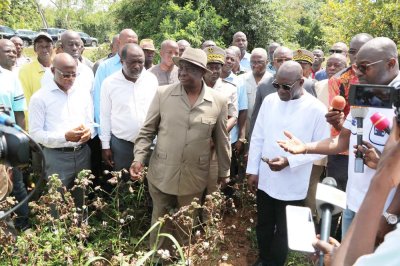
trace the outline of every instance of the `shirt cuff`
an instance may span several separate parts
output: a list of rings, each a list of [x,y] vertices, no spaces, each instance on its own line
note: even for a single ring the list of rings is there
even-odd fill
[[[110,141],[101,141],[102,147],[102,149],[110,149]]]

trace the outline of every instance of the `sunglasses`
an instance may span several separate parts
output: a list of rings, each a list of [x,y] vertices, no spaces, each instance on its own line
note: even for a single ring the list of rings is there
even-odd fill
[[[330,49],[329,52],[330,54],[339,53],[343,53],[343,50],[337,49]]]
[[[287,84],[280,84],[276,82],[276,80],[273,81],[272,86],[277,90],[279,90],[281,88],[288,91],[292,89],[295,84],[300,80],[302,79],[299,79],[297,80],[292,84],[291,85]]]
[[[64,73],[60,70],[56,68],[54,69],[61,75],[63,79],[68,79],[75,78],[80,75],[78,74],[80,73]]]
[[[358,70],[359,71],[364,74],[366,74],[367,71],[370,66],[377,64],[385,60],[382,59],[371,63],[365,64],[354,64],[352,65],[354,69]]]

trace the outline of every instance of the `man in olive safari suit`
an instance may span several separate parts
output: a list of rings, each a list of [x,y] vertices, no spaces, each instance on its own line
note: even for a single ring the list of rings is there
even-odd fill
[[[221,183],[229,176],[230,162],[230,149],[229,136],[227,130],[227,99],[223,95],[207,86],[202,79],[207,70],[207,56],[203,50],[191,48],[187,48],[180,58],[174,57],[174,62],[179,68],[178,77],[181,82],[159,88],[148,111],[146,120],[135,142],[134,151],[134,161],[129,169],[133,180],[140,176],[146,157],[149,153],[153,140],[157,135],[157,143],[150,159],[147,177],[149,184],[149,191],[153,201],[152,225],[171,209],[178,208],[190,204],[195,197],[200,199],[208,183],[211,151],[211,145],[214,145],[218,158],[219,170],[218,175]],[[178,232],[174,236],[183,244],[187,240]],[[154,244],[156,232],[150,236],[150,245]],[[170,233],[170,227],[167,223],[162,230]]]

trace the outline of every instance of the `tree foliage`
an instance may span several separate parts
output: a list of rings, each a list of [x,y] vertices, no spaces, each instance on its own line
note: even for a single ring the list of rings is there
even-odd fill
[[[123,0],[114,7],[114,14],[117,19],[118,29],[131,28],[135,30],[140,38],[152,38],[158,44],[167,39],[186,39],[195,46],[199,46],[204,39],[212,39],[222,44],[223,40],[219,32],[223,26],[227,25],[228,21],[217,14],[215,9],[211,6],[208,0],[200,0],[195,4],[188,0],[182,7],[173,1],[168,1],[162,2],[155,0],[138,0],[134,1],[128,0]]]
[[[381,1],[359,0],[346,0],[341,3],[332,0],[328,0],[321,10],[322,14],[321,18],[323,25],[323,29],[326,36],[326,41],[330,44],[339,41],[343,41],[348,44],[351,38],[351,37],[358,33],[365,32],[370,34],[375,37],[382,36],[389,37],[397,43],[399,43],[400,39],[399,33],[400,27],[400,21],[399,17],[400,11],[400,4],[396,1]]]
[[[16,29],[21,28],[39,28],[41,25],[41,20],[39,14],[37,10],[36,2],[33,0],[20,0],[16,1],[0,0],[0,23]]]

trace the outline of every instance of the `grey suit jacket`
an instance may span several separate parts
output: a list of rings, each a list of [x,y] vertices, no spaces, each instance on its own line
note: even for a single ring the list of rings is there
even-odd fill
[[[270,77],[265,79],[260,82],[257,87],[255,103],[254,102],[254,107],[250,122],[249,136],[249,140],[251,137],[252,131],[254,127],[257,117],[260,108],[265,97],[270,94],[276,92],[276,90],[272,85],[272,83],[275,79],[274,75]],[[315,86],[315,80],[308,79],[304,78],[304,82],[303,87],[306,91],[315,97],[316,97]]]
[[[135,161],[144,162],[150,149],[153,139],[157,134],[157,143],[150,159],[147,177],[149,182],[163,192],[172,195],[189,195],[204,191],[208,183],[211,152],[211,141],[215,145],[218,161],[218,176],[223,177],[229,176],[230,164],[230,148],[229,135],[226,127],[228,115],[227,98],[220,93],[204,85],[196,103],[191,107],[186,93],[182,85],[179,83],[159,88],[149,108],[145,122],[135,142],[134,153]]]

